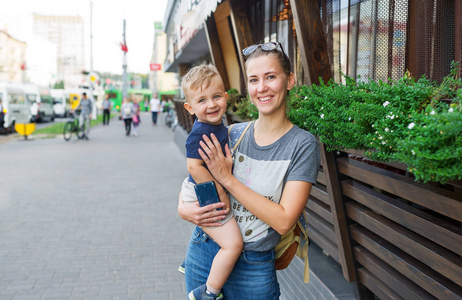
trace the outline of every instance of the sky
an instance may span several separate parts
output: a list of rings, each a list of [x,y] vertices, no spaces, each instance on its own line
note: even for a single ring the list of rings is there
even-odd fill
[[[152,54],[154,38],[154,22],[163,22],[168,0],[42,0],[0,0],[2,3],[0,13],[0,29],[4,29],[6,23],[8,31],[13,37],[25,42],[32,29],[26,20],[31,17],[33,13],[48,15],[80,16],[84,19],[85,27],[85,67],[90,70],[90,2],[92,2],[93,64],[93,71],[108,72],[116,74],[122,74],[123,53],[120,49],[120,44],[123,40],[123,20],[126,19],[126,38],[128,49],[127,58],[128,72],[149,73],[149,65]]]

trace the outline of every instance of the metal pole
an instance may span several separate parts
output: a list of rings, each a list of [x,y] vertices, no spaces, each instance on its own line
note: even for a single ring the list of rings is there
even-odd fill
[[[93,76],[93,45],[92,38],[93,40],[92,27],[92,1],[90,0],[90,72],[90,76]],[[90,78],[89,83],[90,98],[89,98],[92,102],[93,108],[92,119],[96,120],[97,116],[96,105],[94,100],[93,91],[93,83],[91,79]]]
[[[126,98],[127,96],[127,60],[126,56],[127,52],[125,51],[124,50],[123,65],[123,83],[122,92],[123,98]],[[126,26],[126,21],[124,18],[123,27],[123,42],[125,46],[126,44],[126,36],[125,32]]]

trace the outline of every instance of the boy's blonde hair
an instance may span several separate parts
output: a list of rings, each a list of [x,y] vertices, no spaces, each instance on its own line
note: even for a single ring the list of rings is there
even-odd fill
[[[196,66],[192,68],[183,76],[181,85],[187,101],[188,101],[188,92],[191,90],[196,90],[200,88],[205,84],[205,88],[208,88],[212,82],[213,79],[216,78],[223,84],[222,78],[218,71],[216,67],[210,64],[206,65],[202,65]]]

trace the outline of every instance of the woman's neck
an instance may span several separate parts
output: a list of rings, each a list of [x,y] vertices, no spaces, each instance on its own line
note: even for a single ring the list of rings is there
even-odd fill
[[[264,146],[269,145],[275,142],[290,130],[294,126],[290,121],[285,114],[280,116],[261,116],[255,121],[254,128],[254,134],[255,142],[260,146]]]

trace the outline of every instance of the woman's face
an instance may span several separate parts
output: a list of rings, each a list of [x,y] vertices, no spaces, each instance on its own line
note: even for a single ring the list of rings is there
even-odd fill
[[[274,57],[270,55],[265,55],[255,58],[253,58],[247,62],[247,75],[249,95],[253,103],[257,108],[260,114],[265,115],[270,115],[278,113],[285,113],[286,105],[286,98],[287,90],[290,90],[294,84],[294,74],[287,75],[283,70],[278,60]]]

